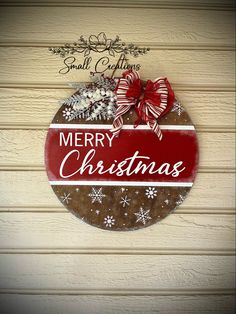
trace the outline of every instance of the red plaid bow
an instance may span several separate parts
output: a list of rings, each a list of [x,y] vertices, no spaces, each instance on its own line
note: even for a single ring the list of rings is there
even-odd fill
[[[158,118],[166,114],[171,108],[175,99],[174,93],[167,79],[165,78],[159,78],[154,81],[148,80],[145,87],[143,85],[139,75],[136,71],[130,70],[124,72],[118,83],[116,90],[118,109],[117,107],[116,115],[113,122],[113,128],[111,131],[117,136],[122,128],[123,124],[123,115],[130,110],[131,106],[135,106],[135,110],[138,116],[138,119],[135,123],[135,128],[141,121],[145,121],[150,128],[155,132],[160,140],[162,139],[162,134],[159,126],[157,122]]]

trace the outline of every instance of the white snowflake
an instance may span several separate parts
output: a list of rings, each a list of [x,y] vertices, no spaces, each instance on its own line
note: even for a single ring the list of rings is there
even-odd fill
[[[64,116],[65,120],[68,120],[73,116],[74,112],[71,108],[65,108],[62,112],[63,114],[63,118]]]
[[[63,203],[64,203],[68,204],[71,199],[70,194],[71,193],[66,194],[65,192],[62,197],[61,195],[60,197],[61,199]]]
[[[101,204],[102,202],[102,198],[106,196],[106,195],[102,193],[102,187],[101,187],[97,189],[93,187],[92,186],[92,190],[90,194],[87,195],[90,197],[91,197],[92,203],[97,202]]]
[[[150,210],[144,210],[141,206],[139,211],[140,212],[134,213],[137,218],[136,222],[142,222],[143,224],[144,225],[145,225],[147,221],[152,219],[149,215]]]
[[[97,210],[95,212],[98,216],[100,212],[101,211]]]
[[[108,214],[108,216],[104,218],[104,223],[106,227],[110,227],[111,228],[115,223],[115,218],[114,220],[113,216],[109,216]]]
[[[120,203],[121,203],[123,207],[129,206],[130,204],[130,200],[132,199],[129,199],[127,195],[125,197],[121,197],[121,199]]]
[[[176,112],[178,115],[179,116],[185,111],[184,109],[179,102],[175,102],[173,105],[172,110],[171,108],[171,112]]]
[[[151,198],[152,199],[157,196],[157,190],[155,188],[149,187],[150,188],[146,189],[146,193],[145,193],[147,197],[147,198]]]
[[[167,205],[169,204],[169,200],[167,199],[163,202]]]
[[[185,199],[185,196],[184,196],[180,194],[179,197],[180,198],[176,201],[176,205],[178,205],[178,206],[182,204]]]

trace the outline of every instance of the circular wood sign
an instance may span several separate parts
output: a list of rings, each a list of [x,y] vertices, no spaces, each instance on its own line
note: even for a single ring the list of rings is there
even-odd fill
[[[195,129],[187,113],[181,104],[176,99],[170,112],[158,120],[162,131],[163,137],[161,141],[145,123],[134,128],[133,124],[137,117],[133,109],[124,116],[124,125],[118,138],[110,132],[112,120],[102,119],[92,120],[82,116],[70,118],[73,113],[73,107],[69,104],[63,104],[56,114],[48,131],[45,148],[45,163],[50,184],[58,198],[66,208],[84,221],[94,226],[108,230],[119,230],[123,231],[137,229],[149,226],[161,220],[182,203],[192,186],[196,175],[198,163],[198,147]],[[82,92],[78,90],[73,96],[79,96]],[[94,88],[94,93],[99,94],[99,88]],[[108,96],[114,100],[113,93]]]

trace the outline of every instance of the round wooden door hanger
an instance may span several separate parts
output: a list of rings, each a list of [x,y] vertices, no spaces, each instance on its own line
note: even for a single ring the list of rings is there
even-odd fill
[[[198,147],[195,129],[188,114],[176,98],[167,78],[161,78],[145,82],[141,81],[138,73],[130,70],[123,73],[122,77],[114,79],[101,76],[94,77],[92,82],[83,86],[78,85],[77,90],[72,96],[65,100],[53,119],[48,131],[45,148],[45,158],[46,168],[50,184],[58,198],[66,208],[84,221],[94,226],[108,230],[133,230],[149,226],[161,220],[183,202],[192,186],[196,175],[198,164]]]

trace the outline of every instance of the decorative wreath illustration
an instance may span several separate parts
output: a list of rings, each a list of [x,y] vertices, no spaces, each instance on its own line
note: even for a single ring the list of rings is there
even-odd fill
[[[114,56],[117,54],[125,53],[123,54],[129,54],[135,57],[145,54],[149,51],[149,48],[141,48],[136,45],[132,44],[127,44],[121,40],[119,36],[117,36],[113,39],[108,38],[104,32],[102,32],[97,35],[90,35],[88,39],[85,39],[84,36],[80,36],[79,40],[71,44],[66,44],[60,47],[50,48],[48,49],[54,54],[59,55],[63,58],[69,54],[82,53],[86,56],[90,55],[91,52],[95,52],[102,53],[106,51],[108,52],[110,56]]]

